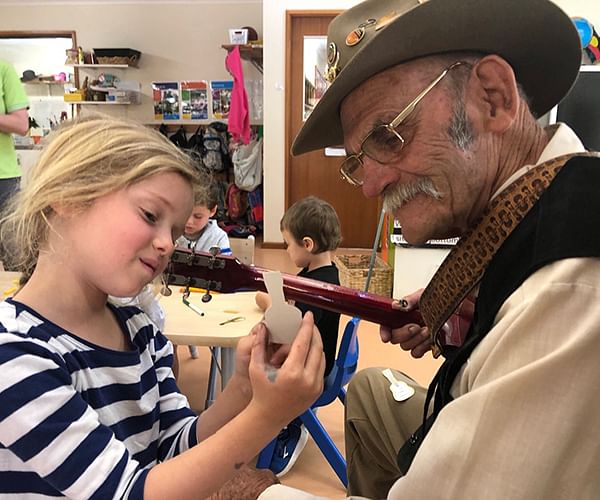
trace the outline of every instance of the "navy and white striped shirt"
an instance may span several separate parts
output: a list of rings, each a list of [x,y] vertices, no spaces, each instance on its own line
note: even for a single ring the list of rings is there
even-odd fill
[[[126,498],[142,498],[145,479],[151,467],[188,449],[197,443],[196,432],[197,417],[189,407],[187,400],[177,389],[172,373],[172,346],[142,311],[135,307],[111,307],[122,329],[130,338],[133,349],[125,352],[111,350],[91,344],[49,321],[18,301],[7,299],[0,306],[0,497],[38,498],[63,497],[87,499]]]

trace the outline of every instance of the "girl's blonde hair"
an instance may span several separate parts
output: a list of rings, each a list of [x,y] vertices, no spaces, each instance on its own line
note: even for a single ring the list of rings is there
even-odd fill
[[[0,240],[11,265],[28,276],[32,273],[37,261],[40,249],[46,241],[51,228],[49,218],[53,206],[84,208],[100,197],[128,186],[150,176],[165,172],[176,172],[193,186],[201,181],[190,157],[159,133],[133,121],[112,118],[102,115],[91,115],[66,122],[50,134],[37,163],[31,170],[27,185],[14,197],[0,220]]]

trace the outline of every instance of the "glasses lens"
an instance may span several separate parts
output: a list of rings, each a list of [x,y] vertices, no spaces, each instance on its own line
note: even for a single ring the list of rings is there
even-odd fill
[[[365,155],[380,163],[388,163],[395,159],[404,145],[404,141],[398,133],[387,125],[380,125],[374,129],[365,139],[362,146],[362,149]]]
[[[346,158],[341,165],[340,172],[343,178],[348,182],[353,185],[358,186],[362,185],[363,179],[363,170],[362,165],[358,157],[353,155]]]

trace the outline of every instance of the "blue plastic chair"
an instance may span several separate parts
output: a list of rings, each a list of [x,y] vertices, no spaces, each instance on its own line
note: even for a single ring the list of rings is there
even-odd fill
[[[356,371],[359,353],[357,331],[360,318],[354,317],[347,322],[341,341],[334,366],[325,381],[323,392],[313,405],[299,417],[309,433],[345,487],[347,486],[347,476],[345,459],[315,414],[314,410],[319,407],[325,406],[338,399],[345,405],[346,392],[345,387]],[[259,453],[256,468],[269,468],[276,445],[276,438]]]

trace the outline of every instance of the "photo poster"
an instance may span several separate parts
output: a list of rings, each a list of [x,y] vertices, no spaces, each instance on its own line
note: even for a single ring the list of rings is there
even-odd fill
[[[155,120],[180,120],[180,94],[178,82],[152,82],[154,113]]]
[[[231,103],[231,96],[233,88],[233,81],[211,81],[212,114],[214,119],[227,119],[229,114]]]
[[[208,119],[208,85],[207,81],[181,81],[181,88],[182,118],[185,120],[204,120]]]

